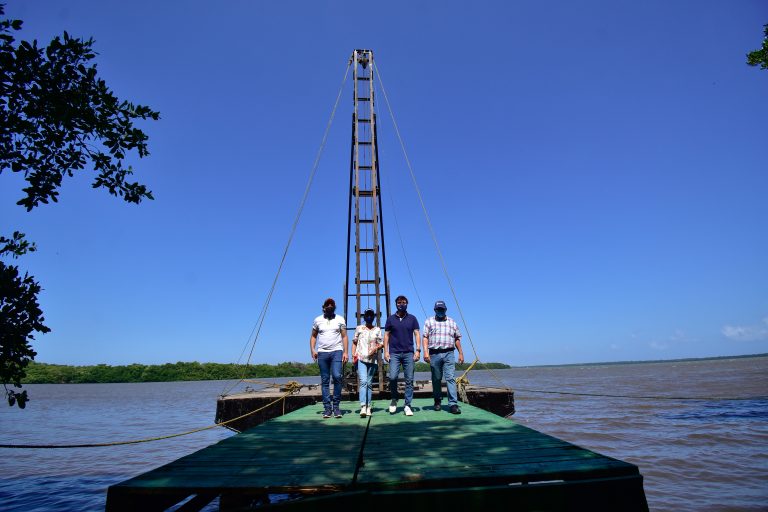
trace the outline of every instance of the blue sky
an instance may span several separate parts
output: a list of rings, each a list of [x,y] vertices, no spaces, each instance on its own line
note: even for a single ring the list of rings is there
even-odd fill
[[[768,9],[766,1],[386,2],[367,9],[353,2],[125,2],[121,1],[9,1],[5,13],[26,23],[17,38],[46,42],[63,31],[95,39],[100,73],[119,97],[159,109],[162,121],[141,125],[150,137],[150,157],[132,160],[137,178],[153,190],[156,200],[135,207],[90,188],[90,175],[67,180],[58,203],[27,212],[17,205],[22,181],[5,171],[0,178],[0,230],[7,235],[20,228],[40,250],[17,261],[44,285],[41,301],[51,333],[35,340],[38,361],[67,364],[197,361],[235,362],[246,345],[267,296],[350,55],[354,48],[372,48],[480,359],[521,365],[733,355],[768,352],[768,176],[766,163],[768,72],[746,66],[745,53],[760,46]],[[308,331],[326,296],[341,297],[344,277],[351,100],[349,82],[254,354],[255,362],[309,361]],[[435,299],[445,299],[451,316],[458,312],[440,266],[383,99],[379,92],[380,158],[391,292],[410,296],[412,312],[424,320],[417,293],[428,312]],[[408,278],[399,236],[414,274],[416,289]]]

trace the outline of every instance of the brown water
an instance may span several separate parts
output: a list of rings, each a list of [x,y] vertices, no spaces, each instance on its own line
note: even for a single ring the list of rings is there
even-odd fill
[[[768,357],[669,363],[523,368],[492,372],[471,372],[472,384],[498,385],[496,377],[516,390],[516,421],[584,447],[638,465],[645,479],[645,489],[651,511],[745,511],[768,510]],[[142,438],[184,431],[213,423],[216,396],[225,387],[222,381],[172,383],[80,385],[29,385],[32,400],[25,411],[0,406],[0,429],[4,443],[89,443]],[[231,434],[224,429],[215,429],[184,437],[144,444],[92,449],[42,450],[0,449],[0,511],[39,511],[104,510],[107,487],[213,443]],[[635,399],[548,394],[543,391],[639,396],[700,397],[704,400]],[[752,400],[720,400],[716,397],[764,397]]]
[[[747,511],[768,510],[768,357],[756,358],[681,362],[515,369],[497,373],[501,379],[516,390],[516,408],[515,421],[586,448],[636,464],[645,478],[644,485],[650,509],[660,511]],[[710,397],[701,401],[570,396],[526,391],[522,390],[554,390],[578,393],[670,397]],[[718,400],[717,397],[750,397],[763,396],[757,400]],[[473,382],[490,384],[496,379],[473,379]]]

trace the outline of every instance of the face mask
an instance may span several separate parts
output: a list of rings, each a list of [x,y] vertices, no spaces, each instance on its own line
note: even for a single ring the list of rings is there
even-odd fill
[[[437,319],[441,319],[441,320],[446,318],[446,311],[444,310],[438,310],[436,311],[435,312],[435,316]]]
[[[369,316],[365,316],[364,319],[367,324],[372,324],[374,320],[374,316],[368,315]]]
[[[407,310],[407,304],[397,304],[397,310],[401,312],[406,312]]]
[[[331,306],[328,306],[324,308],[324,313],[326,317],[333,317],[335,311],[335,307]]]

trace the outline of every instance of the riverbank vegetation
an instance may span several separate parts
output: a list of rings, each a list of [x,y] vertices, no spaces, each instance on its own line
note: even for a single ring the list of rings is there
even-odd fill
[[[26,376],[22,382],[25,384],[100,383],[169,382],[174,381],[223,380],[246,378],[258,378],[262,379],[286,377],[319,376],[319,370],[316,363],[284,362],[275,365],[265,364],[247,365],[214,363],[182,362],[153,365],[135,364],[120,366],[114,366],[103,364],[91,366],[70,366],[31,362],[26,369]],[[502,363],[479,363],[474,369],[502,369],[511,367]],[[429,365],[425,363],[416,363],[416,371],[423,372],[429,371]],[[467,368],[469,364],[456,365],[459,370]]]

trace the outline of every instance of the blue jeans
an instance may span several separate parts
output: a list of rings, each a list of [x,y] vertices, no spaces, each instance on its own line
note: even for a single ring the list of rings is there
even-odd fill
[[[328,352],[318,352],[318,358],[317,360],[320,371],[321,379],[321,386],[322,398],[325,412],[330,410],[339,408],[341,398],[342,382],[342,360],[343,350]],[[332,376],[334,387],[332,400],[330,394],[330,380]]]
[[[453,405],[457,405],[457,395],[455,373],[455,360],[454,351],[452,351],[430,353],[430,366],[432,378],[433,393],[433,397],[436,402],[440,402],[442,397],[441,386],[441,380],[444,375],[447,386],[448,402],[449,406]]]
[[[361,406],[363,406],[371,403],[372,399],[372,385],[373,377],[377,368],[377,363],[375,362],[368,363],[358,359],[358,368],[357,366],[359,383],[359,397]]]
[[[398,396],[397,384],[401,365],[403,370],[405,386],[405,405],[410,406],[413,396],[413,387],[414,367],[413,352],[405,353],[390,353],[389,372],[391,399],[397,402]]]

